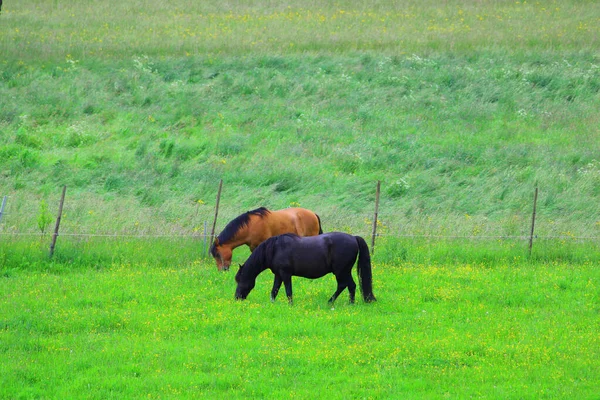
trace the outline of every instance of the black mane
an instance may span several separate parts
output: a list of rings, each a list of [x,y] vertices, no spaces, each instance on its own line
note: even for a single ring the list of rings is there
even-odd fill
[[[255,276],[257,275],[268,267],[273,256],[274,249],[278,246],[283,246],[279,242],[287,238],[296,239],[300,238],[296,233],[286,233],[281,235],[271,237],[262,242],[250,255],[248,259],[244,263],[243,267],[238,274],[245,274],[249,276]]]
[[[238,231],[248,225],[251,215],[255,215],[263,217],[271,212],[266,207],[261,207],[254,210],[248,211],[240,215],[228,223],[221,233],[217,237],[219,243],[221,244],[226,243],[230,240],[236,235]],[[216,253],[215,244],[213,243],[210,250],[211,254],[216,258]]]

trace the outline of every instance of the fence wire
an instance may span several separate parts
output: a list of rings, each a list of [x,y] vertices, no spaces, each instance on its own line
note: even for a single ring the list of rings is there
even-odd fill
[[[459,239],[468,240],[530,240],[530,236],[522,235],[509,236],[505,235],[458,235],[412,234],[401,234],[379,233],[374,236],[378,238],[434,239],[438,240],[449,239],[455,240]],[[84,233],[59,233],[58,236],[65,237],[98,238],[149,238],[183,238],[206,239],[210,238],[211,234],[197,234],[193,233],[189,234],[106,234]],[[582,241],[600,241],[600,237],[590,236],[582,236],[560,235],[542,236],[534,235],[532,239],[539,240],[559,240]],[[0,236],[29,237],[38,237],[51,236],[51,233],[42,234],[38,232],[0,232]],[[352,232],[353,235],[367,237],[371,236],[371,232]]]
[[[477,234],[453,233],[436,233],[435,230],[458,230],[453,224],[454,220],[445,221],[429,224],[427,216],[421,216],[419,220],[405,225],[406,217],[400,213],[387,213],[383,210],[379,210],[376,238],[451,240],[511,240],[526,241],[532,238],[527,232],[527,214],[520,216],[519,224],[521,233],[514,234],[494,233],[486,224],[485,218],[474,222],[477,217],[465,216],[465,222],[484,227]],[[154,223],[147,226],[139,226],[137,230],[144,232],[127,232],[126,228],[118,232],[89,232],[86,226],[69,227],[63,220],[58,236],[74,238],[114,238],[163,239],[191,238],[199,240],[210,240],[211,236],[207,226],[212,224],[215,209],[208,205],[200,212],[196,204],[187,217],[180,219],[178,226],[172,226],[169,232],[155,231],[168,226],[159,226],[156,219],[147,216],[142,218]],[[10,197],[0,195],[0,238],[17,237],[36,237],[53,236],[51,231],[42,232],[34,230],[20,230],[19,227],[24,225],[35,226],[35,216],[39,211],[32,202],[11,207]],[[370,229],[375,214],[368,211],[357,213],[335,209],[320,215],[326,231],[341,230],[352,234],[371,238],[373,233]],[[548,232],[544,234],[534,233],[533,240],[540,241],[600,242],[600,236],[585,234],[560,233]],[[233,209],[222,209],[215,232],[217,236],[228,222],[240,213]],[[52,204],[48,206],[52,214],[57,205]],[[402,232],[403,225],[410,226],[407,232]],[[470,227],[463,227],[463,231],[476,231]],[[75,205],[69,209],[66,207],[67,212],[74,212]],[[439,229],[444,223],[451,226],[444,229]],[[157,210],[146,210],[151,214],[156,214]],[[51,226],[53,226],[55,217],[53,214]],[[196,228],[186,228],[195,224]]]

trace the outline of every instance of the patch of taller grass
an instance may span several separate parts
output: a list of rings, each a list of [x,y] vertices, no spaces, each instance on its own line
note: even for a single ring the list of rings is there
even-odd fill
[[[387,3],[371,8],[359,3],[315,9],[307,4],[280,10],[245,5],[234,11],[212,3],[186,9],[154,3],[133,13],[157,23],[151,36],[175,23],[166,16],[174,17],[185,26],[198,18],[212,29],[217,21],[240,24],[251,31],[275,23],[279,30],[291,30],[302,20],[342,30],[332,35],[306,37],[316,52],[278,51],[277,43],[263,43],[263,50],[247,52],[224,46],[221,53],[184,52],[187,40],[200,41],[184,28],[179,49],[166,51],[167,41],[154,41],[154,52],[144,52],[149,40],[144,34],[133,40],[111,41],[107,31],[117,32],[130,16],[114,14],[107,20],[94,19],[110,9],[135,9],[131,5],[105,4],[86,16],[90,32],[108,34],[102,45],[109,57],[77,51],[57,57],[23,58],[12,55],[1,62],[0,99],[12,99],[0,108],[0,192],[21,199],[47,200],[64,183],[82,204],[64,221],[88,231],[123,232],[165,228],[168,232],[198,225],[190,216],[198,199],[204,202],[208,219],[220,178],[225,180],[221,225],[247,209],[263,206],[282,208],[295,204],[317,210],[328,227],[361,230],[372,212],[374,182],[382,180],[382,221],[392,233],[437,235],[454,233],[464,236],[512,236],[526,234],[534,186],[540,189],[539,234],[596,237],[598,233],[598,115],[599,74],[594,50],[577,41],[586,27],[562,35],[563,47],[528,45],[527,38],[507,46],[515,27],[531,16],[555,33],[566,16],[583,12],[579,4],[565,3],[559,11],[521,4],[495,3],[484,6],[457,2],[429,8],[407,1],[404,13]],[[400,19],[411,34],[404,40],[421,44],[398,51],[392,42],[376,51],[353,48],[342,22],[354,21],[366,36],[392,22]],[[26,10],[18,5],[1,16],[9,24],[21,23],[2,38],[34,34],[34,30],[22,29],[40,12],[48,13],[48,24],[71,12],[76,16],[90,5],[78,3],[70,9],[40,4]],[[466,38],[472,35],[486,37],[491,26],[501,30],[496,45],[476,46]],[[27,230],[36,212],[5,221],[10,230]],[[73,39],[73,46],[100,46],[87,36]],[[319,40],[340,48],[334,52],[320,51]],[[68,16],[60,26],[71,31],[76,18]],[[430,26],[427,36],[416,38],[421,27]],[[445,34],[448,47],[434,46]],[[156,210],[157,221],[142,216]],[[237,25],[226,35],[240,35]],[[522,35],[535,35],[535,30],[527,29]],[[46,41],[47,47],[61,42]]]
[[[0,250],[0,270],[7,278],[18,272],[27,272],[67,273],[82,270],[104,270],[113,268],[120,265],[141,265],[151,268],[159,266],[174,266],[185,265],[196,262],[204,257],[209,258],[202,239],[189,237],[169,238],[135,237],[79,237],[65,236],[58,239],[54,255],[50,258],[49,254],[50,234],[45,236],[25,238],[3,238],[3,246]]]
[[[474,238],[459,238],[453,239],[429,237],[410,237],[404,238],[384,237],[376,239],[375,254],[372,256],[376,263],[387,267],[417,265],[471,264],[490,268],[509,265],[532,265],[556,262],[560,263],[589,264],[596,262],[600,257],[600,247],[597,243],[588,241],[578,242],[571,239],[555,240],[541,240],[535,239],[530,252],[528,240],[511,238],[480,239]]]
[[[127,3],[108,1],[100,5],[70,0],[59,5],[53,3],[9,4],[3,11],[4,28],[0,43],[2,53],[11,59],[32,60],[57,60],[71,54],[75,59],[92,58],[120,58],[143,54],[157,57],[208,54],[214,57],[224,55],[323,53],[362,51],[393,54],[410,54],[423,52],[470,52],[474,49],[504,49],[521,53],[555,50],[561,52],[597,48],[594,19],[597,5],[570,1],[548,5],[506,1],[484,4],[456,1],[441,4],[433,0],[396,2],[386,1],[373,5],[353,0],[340,5],[302,1],[289,5],[262,4],[237,2],[233,5],[214,2],[192,4],[179,0],[170,3],[168,7],[159,1]]]

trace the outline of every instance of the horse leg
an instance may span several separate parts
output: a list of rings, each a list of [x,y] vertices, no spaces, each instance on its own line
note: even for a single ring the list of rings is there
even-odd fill
[[[284,282],[282,281],[281,277],[277,274],[274,275],[274,280],[273,287],[271,293],[271,301],[274,302],[277,296],[282,283]]]
[[[344,289],[348,288],[349,293],[350,297],[350,303],[354,303],[355,301],[356,284],[351,275],[343,278],[336,276],[336,279],[338,284],[336,292],[332,296],[329,300],[329,303],[333,303]]]
[[[342,291],[347,287],[347,282],[343,279],[342,279],[337,275],[336,274],[337,288],[335,292],[331,297],[329,300],[329,303],[334,303],[337,298]]]
[[[292,289],[292,285],[291,276],[286,276],[288,277],[283,278],[283,282],[285,287],[286,295],[287,295],[289,304],[291,305],[293,304]]]
[[[349,299],[351,304],[354,304],[355,302],[355,296],[356,288],[356,284],[351,275],[350,274],[348,287],[349,295]]]
[[[335,301],[339,295],[346,287],[338,282],[337,290],[336,291],[331,297],[328,302],[331,304],[335,302]]]

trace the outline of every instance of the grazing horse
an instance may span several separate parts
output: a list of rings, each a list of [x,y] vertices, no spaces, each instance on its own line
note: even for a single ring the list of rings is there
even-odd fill
[[[288,208],[274,212],[262,207],[242,214],[230,221],[214,241],[209,251],[215,260],[219,270],[228,270],[231,263],[233,249],[245,244],[249,246],[252,251],[267,238],[286,233],[292,233],[302,236],[313,236],[323,233],[319,216],[312,211],[302,208]]]
[[[255,286],[256,277],[267,268],[271,270],[275,276],[270,300],[274,301],[283,282],[289,303],[292,303],[292,287],[291,276],[298,276],[313,279],[319,278],[329,273],[333,273],[337,281],[337,289],[328,301],[332,304],[344,289],[348,288],[351,303],[354,303],[356,286],[351,273],[358,256],[357,270],[361,291],[365,302],[377,301],[372,290],[372,275],[369,251],[365,240],[361,237],[339,232],[332,232],[312,237],[302,237],[292,234],[285,234],[268,239],[258,246],[238,271],[235,278],[237,283],[235,298],[244,300]]]

